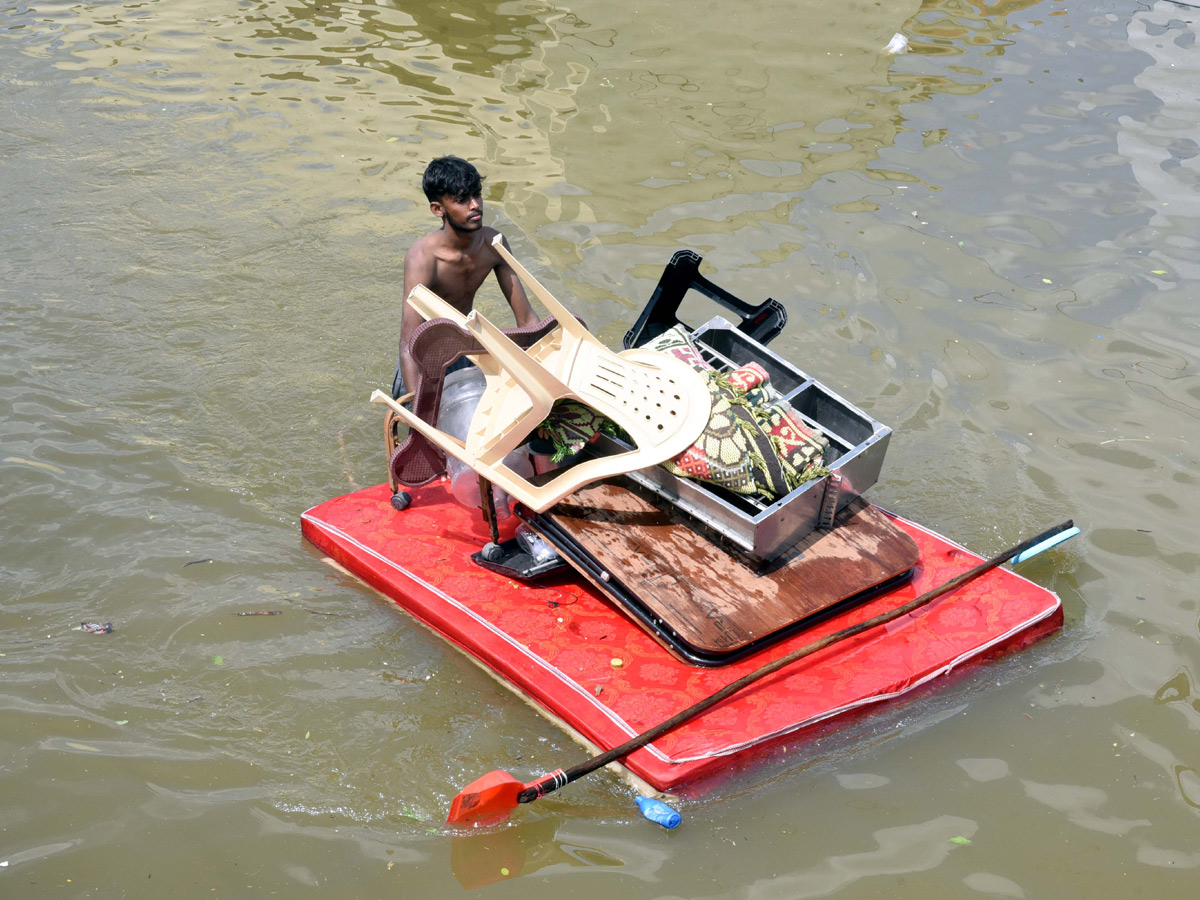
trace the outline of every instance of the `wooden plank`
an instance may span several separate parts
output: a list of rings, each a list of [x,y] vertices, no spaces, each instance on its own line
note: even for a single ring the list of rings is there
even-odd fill
[[[683,650],[718,659],[770,638],[874,588],[903,576],[916,564],[919,551],[914,541],[881,512],[860,498],[840,512],[832,531],[813,533],[769,567],[763,567],[706,539],[681,514],[660,508],[641,495],[616,484],[598,484],[577,492],[545,515],[558,531],[586,553],[609,578],[602,580],[585,571],[600,588],[620,586],[682,641]],[[551,541],[557,538],[553,529],[546,532]],[[620,601],[619,591],[606,591]]]

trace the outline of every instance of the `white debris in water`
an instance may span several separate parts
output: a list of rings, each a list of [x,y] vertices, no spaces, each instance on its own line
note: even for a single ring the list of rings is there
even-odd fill
[[[884,49],[885,53],[896,55],[900,54],[906,51],[909,43],[907,37],[899,33],[895,33],[888,44]]]

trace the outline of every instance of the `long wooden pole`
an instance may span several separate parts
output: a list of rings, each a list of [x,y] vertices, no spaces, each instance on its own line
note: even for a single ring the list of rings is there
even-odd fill
[[[523,789],[517,796],[518,803],[528,803],[635,751],[750,685],[797,661],[837,643],[910,613],[1026,551],[1074,527],[1073,521],[1068,520],[981,563],[939,586],[900,606],[838,631],[795,650],[732,682],[711,695],[656,726],[607,751],[565,770],[558,770]]]

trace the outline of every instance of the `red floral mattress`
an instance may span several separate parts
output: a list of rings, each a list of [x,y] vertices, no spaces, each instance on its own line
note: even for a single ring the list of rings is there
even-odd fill
[[[522,584],[474,565],[467,557],[489,539],[478,513],[456,503],[442,480],[413,492],[413,504],[402,513],[392,509],[386,484],[330,500],[303,513],[302,534],[332,559],[393,600],[604,751],[618,745],[767,662],[816,639],[908,601],[975,565],[981,558],[912,522],[892,517],[920,546],[920,561],[910,582],[738,663],[720,668],[698,668],[676,660],[631,620],[581,581],[568,578],[545,585]],[[996,569],[905,617],[821,651],[757,683],[625,759],[626,766],[658,790],[669,791],[768,750],[782,738],[828,718],[904,694],[970,660],[1026,644],[1062,626],[1059,597],[1008,570]]]

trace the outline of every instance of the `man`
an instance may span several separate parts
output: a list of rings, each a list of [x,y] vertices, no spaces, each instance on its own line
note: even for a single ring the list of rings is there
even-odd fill
[[[398,364],[393,384],[393,397],[398,399],[417,379],[417,368],[407,351],[407,340],[423,319],[406,301],[414,286],[424,285],[465,315],[471,311],[476,292],[493,271],[502,292],[512,309],[519,327],[535,325],[539,320],[533,311],[517,275],[491,245],[498,230],[483,225],[482,178],[474,166],[459,157],[447,156],[433,160],[424,173],[422,186],[433,214],[442,220],[442,228],[418,239],[406,254],[404,264],[404,296]]]

